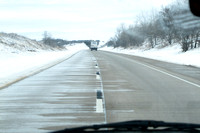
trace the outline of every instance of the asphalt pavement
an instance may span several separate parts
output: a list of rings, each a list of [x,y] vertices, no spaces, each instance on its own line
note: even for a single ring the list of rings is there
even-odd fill
[[[105,101],[107,116],[106,123],[114,122],[130,120],[161,120],[169,122],[179,122],[200,123],[200,115],[199,117],[200,109],[200,68],[189,66],[180,65],[139,57],[127,55],[119,54],[115,54],[107,52],[98,51],[93,53],[97,60],[100,68],[105,96]]]
[[[82,51],[63,62],[37,74],[20,81],[4,89],[0,90],[0,133],[35,133],[48,132],[73,127],[95,124],[100,124],[105,123],[105,118],[103,105],[103,101],[100,100],[101,105],[98,103],[97,105],[97,90],[102,90],[102,84],[100,78],[98,78],[96,73],[98,69],[96,60],[89,51]]]
[[[100,51],[92,51],[86,50],[78,53],[61,63],[39,73],[18,82],[0,90],[0,132],[11,133],[16,132],[46,132],[85,125],[98,124],[131,120],[161,120],[169,122],[181,122],[200,123],[200,68],[169,63],[128,55],[118,54]]]

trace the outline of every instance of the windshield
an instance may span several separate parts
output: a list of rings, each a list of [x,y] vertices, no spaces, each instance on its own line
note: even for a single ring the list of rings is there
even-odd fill
[[[99,124],[103,124],[135,120],[155,120],[169,122],[191,123],[200,124],[200,63],[199,59],[200,55],[200,17],[196,17],[190,12],[188,0],[85,0],[0,0],[0,112],[0,132],[8,133],[27,132],[31,133],[40,132],[50,132],[69,128]]]
[[[93,45],[97,45],[97,42],[96,41],[92,41],[91,44]]]

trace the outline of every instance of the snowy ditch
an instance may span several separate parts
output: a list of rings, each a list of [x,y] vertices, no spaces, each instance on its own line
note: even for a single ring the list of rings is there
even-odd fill
[[[155,48],[147,50],[148,49],[142,48],[136,48],[130,49],[119,48],[107,47],[101,48],[101,50],[106,51],[112,52],[125,54],[138,56],[148,58],[162,61],[179,64],[191,66],[200,67],[200,59],[199,61],[200,55],[200,48],[194,49],[186,52],[182,52],[182,50],[180,44],[176,44],[162,48]]]

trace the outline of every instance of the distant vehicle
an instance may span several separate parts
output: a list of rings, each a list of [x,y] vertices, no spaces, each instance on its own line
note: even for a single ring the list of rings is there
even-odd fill
[[[97,41],[91,41],[91,43],[90,47],[91,51],[94,50],[96,50],[96,52],[98,48],[98,44]]]

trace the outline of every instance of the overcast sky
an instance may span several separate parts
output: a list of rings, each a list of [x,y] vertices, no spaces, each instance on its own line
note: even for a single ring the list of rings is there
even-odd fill
[[[154,8],[159,8],[163,5],[167,5],[169,3],[174,0],[0,0],[0,31],[10,33],[10,32],[20,34],[28,37],[37,40],[41,39],[44,31],[50,32],[53,38],[60,38],[70,40],[80,40],[95,39],[107,41],[111,37],[113,36],[117,28],[121,23],[128,24],[134,23],[136,16],[142,12],[150,11]]]

